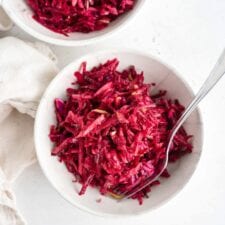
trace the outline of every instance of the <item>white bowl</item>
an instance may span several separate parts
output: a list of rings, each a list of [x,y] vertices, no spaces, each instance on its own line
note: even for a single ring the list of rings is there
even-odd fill
[[[130,21],[139,11],[140,8],[142,7],[145,0],[137,0],[137,1],[133,9],[127,13],[121,16],[110,24],[109,26],[104,29],[100,31],[92,32],[87,34],[81,33],[72,33],[67,37],[61,34],[56,33],[46,28],[40,24],[32,18],[33,13],[24,0],[0,0],[0,3],[7,13],[12,20],[20,27],[25,31],[31,35],[43,41],[51,43],[56,45],[69,46],[79,46],[93,43],[104,38],[117,31]]]
[[[71,84],[74,79],[73,72],[78,69],[80,65],[83,61],[87,61],[89,69],[90,68],[115,57],[119,59],[120,63],[119,69],[123,69],[130,65],[135,65],[138,71],[144,71],[145,82],[156,82],[156,88],[168,90],[168,96],[173,99],[179,98],[182,104],[187,105],[194,96],[192,91],[180,76],[164,64],[155,59],[150,56],[140,53],[132,51],[114,51],[103,51],[81,57],[66,67],[56,76],[47,89],[40,103],[36,117],[35,126],[35,144],[39,162],[47,178],[59,193],[69,202],[81,209],[99,215],[134,215],[149,211],[161,205],[169,200],[173,196],[180,191],[189,180],[195,170],[201,155],[202,147],[202,126],[200,114],[198,110],[193,113],[185,124],[185,128],[189,133],[194,135],[193,144],[194,146],[193,153],[185,156],[175,163],[169,165],[169,171],[172,176],[168,179],[161,179],[161,185],[152,188],[152,192],[150,194],[150,198],[144,200],[144,204],[139,207],[138,202],[130,199],[119,202],[109,197],[101,196],[95,188],[89,188],[84,196],[79,196],[78,192],[81,186],[79,183],[72,183],[72,175],[68,172],[63,164],[58,162],[57,157],[53,157],[50,153],[53,146],[48,137],[50,125],[55,124],[54,104],[53,103],[56,97],[65,98],[65,91]],[[100,198],[102,199],[101,204],[95,201]]]

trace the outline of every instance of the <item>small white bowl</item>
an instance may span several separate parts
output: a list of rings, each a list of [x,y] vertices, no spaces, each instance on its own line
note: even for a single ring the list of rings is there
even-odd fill
[[[50,125],[55,124],[54,104],[53,103],[56,97],[65,98],[65,91],[71,84],[74,79],[73,73],[77,70],[83,61],[87,61],[88,68],[92,68],[100,63],[105,62],[107,59],[118,58],[120,62],[119,69],[123,69],[130,65],[135,65],[138,71],[144,71],[145,82],[154,82],[157,84],[156,88],[168,90],[168,97],[174,99],[178,98],[182,104],[186,106],[194,96],[192,91],[181,77],[167,66],[161,62],[147,55],[133,51],[103,51],[84,56],[76,60],[63,69],[53,80],[47,89],[40,103],[36,117],[35,126],[35,145],[39,162],[47,178],[59,193],[69,202],[73,205],[88,212],[99,215],[134,215],[149,211],[160,206],[169,200],[185,186],[194,172],[200,158],[202,149],[202,126],[200,114],[197,109],[186,122],[185,127],[189,134],[194,134],[193,144],[194,146],[193,153],[185,156],[175,163],[169,165],[169,171],[172,176],[168,179],[161,179],[161,185],[152,188],[149,199],[144,199],[143,205],[139,206],[138,202],[130,199],[119,202],[109,197],[100,195],[97,189],[93,188],[88,188],[86,194],[81,196],[78,195],[81,185],[78,183],[72,183],[72,175],[66,169],[64,165],[58,161],[57,157],[51,156],[51,150],[53,146],[48,137]],[[99,198],[103,200],[99,203],[95,202]]]
[[[31,35],[43,41],[57,45],[66,46],[78,46],[90,44],[100,40],[116,32],[134,18],[135,16],[143,5],[146,0],[137,0],[136,4],[132,10],[126,13],[111,23],[104,29],[100,31],[97,31],[86,34],[82,33],[72,33],[67,37],[61,34],[56,33],[46,28],[32,18],[33,13],[24,0],[0,0],[0,3],[6,12],[13,21],[15,23],[25,31]]]

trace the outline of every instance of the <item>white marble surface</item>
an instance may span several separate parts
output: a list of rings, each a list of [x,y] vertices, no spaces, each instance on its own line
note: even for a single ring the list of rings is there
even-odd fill
[[[14,186],[19,206],[29,225],[73,225],[92,224],[113,225],[117,223],[129,225],[165,224],[170,225],[225,225],[225,141],[225,77],[201,105],[203,113],[205,136],[203,154],[199,167],[190,182],[178,196],[161,208],[146,215],[124,219],[95,217],[80,211],[72,207],[60,197],[45,178],[37,164],[27,169],[17,181]],[[138,48],[148,52],[158,57],[174,67],[180,72],[196,91],[209,72],[225,44],[225,0],[148,0],[141,14],[124,30],[101,43],[90,46],[75,48],[56,47],[52,46],[59,59],[59,66],[62,67],[71,61],[74,57],[84,53],[109,46]],[[0,33],[0,37],[12,35],[28,40],[34,40],[15,26],[12,31],[5,33]]]

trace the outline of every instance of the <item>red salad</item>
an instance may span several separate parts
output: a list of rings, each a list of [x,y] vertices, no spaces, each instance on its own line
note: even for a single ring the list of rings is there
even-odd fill
[[[52,155],[57,156],[60,161],[64,163],[70,173],[72,173],[76,181],[80,182],[82,185],[79,195],[84,194],[88,186],[97,187],[102,195],[110,194],[115,197],[114,190],[123,192],[131,190],[135,185],[140,184],[148,177],[153,175],[159,171],[165,156],[165,151],[168,139],[169,133],[184,109],[178,100],[174,100],[168,99],[164,90],[156,90],[155,84],[145,84],[144,79],[143,72],[138,73],[133,65],[122,71],[117,70],[119,62],[116,58],[89,70],[86,69],[86,62],[82,64],[80,70],[75,72],[76,81],[74,81],[73,86],[67,89],[67,97],[63,100],[59,98],[55,99],[55,110],[57,121],[51,128],[49,137],[54,144],[52,151]],[[187,134],[183,126],[175,136],[168,160],[173,163],[185,154],[192,152],[192,145],[190,141],[191,136]],[[159,184],[158,180],[136,194],[131,198],[136,199],[141,203],[150,191],[152,185]],[[169,177],[169,173],[166,169],[161,177]]]
[[[86,33],[94,31],[100,30],[108,26],[108,24],[123,14],[131,10],[134,6],[136,0],[25,0],[34,12],[33,18],[46,27],[50,29],[55,32],[67,35],[72,32],[79,32]]]

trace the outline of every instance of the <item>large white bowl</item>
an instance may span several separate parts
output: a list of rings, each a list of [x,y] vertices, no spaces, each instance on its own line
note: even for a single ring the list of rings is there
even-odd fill
[[[106,28],[100,31],[92,32],[87,34],[74,32],[67,37],[61,34],[56,33],[46,28],[37,22],[32,18],[33,13],[24,0],[0,0],[0,3],[6,12],[13,21],[14,22],[25,31],[31,35],[43,41],[51,43],[56,45],[69,46],[79,46],[93,43],[102,39],[117,31],[130,21],[139,11],[145,1],[146,0],[137,0],[137,1],[133,9],[121,16],[113,22]]]
[[[50,125],[55,124],[54,106],[53,102],[56,97],[65,98],[65,89],[69,87],[74,79],[73,72],[78,69],[80,65],[83,61],[87,61],[90,68],[115,57],[119,59],[120,63],[119,69],[123,69],[130,65],[135,65],[138,71],[144,70],[145,82],[156,82],[156,88],[168,90],[168,96],[173,99],[178,98],[182,104],[187,105],[194,96],[192,91],[180,76],[164,64],[155,59],[150,56],[140,53],[132,51],[113,51],[99,52],[84,56],[76,60],[63,69],[55,78],[48,87],[40,103],[37,114],[35,124],[35,144],[39,162],[47,178],[55,188],[66,200],[82,210],[99,215],[134,215],[152,210],[166,202],[183,188],[193,174],[200,158],[202,149],[202,126],[200,114],[198,110],[193,113],[185,124],[185,127],[189,133],[194,135],[193,143],[194,147],[192,154],[187,155],[180,160],[173,164],[170,164],[169,169],[171,176],[169,179],[161,179],[161,185],[152,188],[149,199],[144,199],[144,204],[139,207],[138,202],[130,199],[119,202],[109,197],[101,196],[95,188],[88,188],[86,194],[82,196],[77,195],[81,185],[77,183],[73,183],[71,174],[67,171],[64,165],[58,161],[57,157],[51,156],[51,150],[53,146],[48,137]],[[95,201],[100,198],[102,199],[101,204]]]

